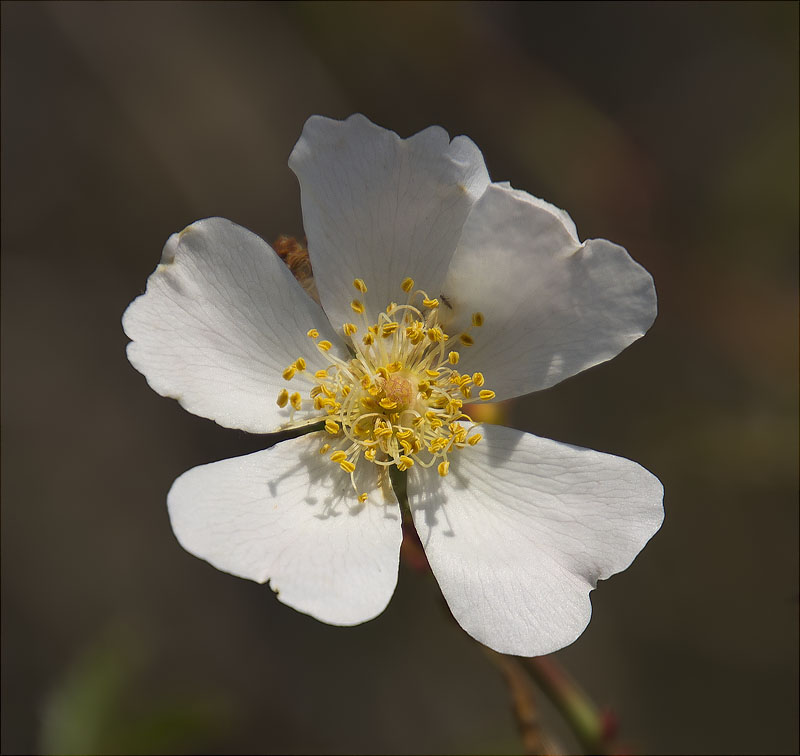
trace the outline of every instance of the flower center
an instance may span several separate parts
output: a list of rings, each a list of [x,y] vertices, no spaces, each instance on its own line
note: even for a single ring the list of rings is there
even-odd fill
[[[469,331],[484,324],[483,314],[473,313],[471,329],[454,337],[445,333],[439,321],[439,301],[421,290],[415,290],[415,282],[407,277],[400,286],[407,298],[404,304],[390,303],[374,323],[368,323],[362,300],[354,299],[350,307],[361,323],[343,323],[342,331],[351,353],[350,360],[342,360],[329,354],[331,343],[320,339],[316,328],[307,333],[329,360],[329,365],[311,375],[306,370],[306,362],[301,356],[282,373],[287,382],[300,373],[313,381],[309,396],[314,408],[325,413],[325,430],[329,436],[319,449],[352,478],[354,488],[358,494],[354,473],[361,459],[374,464],[384,475],[392,465],[402,472],[417,464],[427,468],[436,465],[439,475],[447,476],[450,465],[448,456],[456,450],[480,442],[481,433],[471,434],[476,426],[462,408],[465,400],[491,400],[496,395],[485,387],[482,373],[462,374],[455,368],[461,357],[456,348],[473,346],[474,341]],[[291,404],[292,412],[302,409],[303,399],[300,393],[283,389],[276,400],[280,408]],[[355,279],[353,285],[358,292],[366,294],[367,288],[363,279]],[[357,497],[363,502],[368,496],[363,492]]]

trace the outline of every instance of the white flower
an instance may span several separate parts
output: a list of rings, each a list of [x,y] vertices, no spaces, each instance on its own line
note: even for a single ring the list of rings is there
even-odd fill
[[[169,239],[145,292],[130,305],[123,319],[130,361],[155,391],[224,426],[262,434],[324,421],[324,428],[250,455],[193,468],[176,480],[167,498],[172,527],[184,548],[228,573],[270,584],[284,603],[330,624],[351,625],[371,619],[384,610],[396,586],[402,515],[387,474],[391,465],[406,471],[409,508],[434,574],[455,618],[472,637],[501,652],[529,656],[549,653],[576,640],[590,619],[589,593],[598,581],[626,568],[663,522],[662,487],[653,475],[629,460],[559,443],[501,426],[477,427],[465,413],[465,402],[500,400],[543,389],[614,356],[645,333],[656,315],[653,279],[622,248],[604,240],[581,241],[568,214],[507,184],[491,183],[481,153],[469,139],[433,126],[405,140],[356,114],[343,122],[310,117],[289,161],[300,182],[305,230],[322,307],[311,300],[266,242],[227,219],[201,220]]]

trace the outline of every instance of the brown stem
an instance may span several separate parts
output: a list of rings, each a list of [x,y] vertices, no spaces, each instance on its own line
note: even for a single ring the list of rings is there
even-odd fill
[[[503,675],[509,690],[513,711],[520,734],[525,754],[532,756],[553,756],[562,752],[543,731],[533,686],[519,658],[503,655],[483,646],[485,653]]]

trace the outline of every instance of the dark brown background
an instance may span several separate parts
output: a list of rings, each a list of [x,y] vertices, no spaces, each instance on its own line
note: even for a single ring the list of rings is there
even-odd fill
[[[514,405],[510,423],[541,435],[631,457],[660,475],[666,487],[666,524],[630,570],[597,589],[589,631],[557,657],[600,703],[616,710],[631,750],[659,753],[797,752],[797,402],[798,4],[334,4],[6,3],[2,5],[2,149],[3,751],[466,752],[520,752],[505,689],[476,646],[443,617],[436,586],[406,571],[385,614],[353,630],[328,627],[280,605],[267,588],[224,575],[182,551],[170,532],[164,501],[172,480],[190,466],[263,448],[265,441],[195,418],[152,392],[125,360],[120,313],[142,289],[168,235],[201,216],[224,215],[272,240],[281,232],[302,235],[298,187],[285,162],[306,118],[314,112],[340,118],[359,111],[406,136],[433,123],[474,138],[493,175],[568,209],[584,238],[605,237],[625,245],[656,277],[661,313],[651,333],[616,360]]]

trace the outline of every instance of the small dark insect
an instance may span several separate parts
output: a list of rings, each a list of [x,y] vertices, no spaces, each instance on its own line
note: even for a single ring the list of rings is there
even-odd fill
[[[440,294],[439,297],[442,302],[450,309],[454,309],[452,304],[449,300],[444,294]]]

